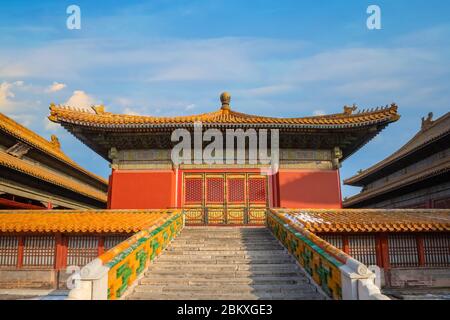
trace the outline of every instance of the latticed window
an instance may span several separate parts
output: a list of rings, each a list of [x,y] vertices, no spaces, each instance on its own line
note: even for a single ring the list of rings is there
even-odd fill
[[[266,180],[263,178],[253,178],[249,177],[248,182],[249,186],[248,184],[249,201],[255,203],[265,203],[266,201]]]
[[[104,239],[104,250],[106,251],[111,249],[120,243],[124,241],[131,236],[125,235],[115,235],[113,236],[106,236]]]
[[[18,253],[18,246],[19,242],[17,237],[13,236],[0,236],[0,266],[15,266],[17,265]]]
[[[430,267],[439,267],[450,266],[450,238],[449,234],[428,234],[423,237],[424,252],[425,260],[425,266]]]
[[[53,267],[55,262],[55,240],[54,236],[24,236],[23,262],[23,266],[32,267]]]
[[[185,203],[200,204],[202,203],[203,193],[203,179],[201,178],[186,178],[185,181]]]
[[[353,257],[357,260],[367,265],[376,265],[377,261],[376,260],[376,240],[375,235],[348,235],[349,251],[349,255]]]
[[[342,235],[338,235],[322,234],[318,235],[318,236],[332,245],[337,248],[341,250],[343,250],[343,239]]]
[[[227,181],[227,186],[228,202],[233,203],[244,203],[245,201],[245,179],[244,177],[242,178],[228,178]]]
[[[223,203],[224,201],[224,179],[220,177],[207,177],[206,182],[206,186],[207,202],[210,203]]]
[[[67,255],[67,265],[83,266],[95,259],[98,255],[98,237],[94,236],[68,236]]]
[[[394,234],[388,236],[389,258],[391,267],[417,267],[419,264],[417,243],[416,236],[408,234]]]

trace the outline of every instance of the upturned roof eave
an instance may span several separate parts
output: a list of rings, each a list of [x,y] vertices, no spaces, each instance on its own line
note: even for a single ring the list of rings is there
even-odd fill
[[[70,167],[86,177],[102,184],[107,188],[108,181],[101,177],[85,169],[79,165],[60,150],[56,150],[52,143],[31,130],[21,125],[12,119],[1,113],[0,112],[0,117],[3,120],[0,126],[0,131],[1,131],[19,141],[34,148],[40,152],[62,164]]]
[[[450,131],[447,132],[442,134],[434,137],[406,152],[406,153],[397,155],[401,148],[389,156],[389,157],[382,160],[360,173],[348,178],[343,181],[345,185],[356,186],[360,187],[365,185],[377,179],[375,178],[370,178],[375,176],[382,170],[389,167],[394,165],[400,161],[404,161],[408,159],[412,159],[415,155],[426,147],[434,143],[443,137],[450,135]],[[417,134],[407,142],[404,146],[408,144],[416,138]]]

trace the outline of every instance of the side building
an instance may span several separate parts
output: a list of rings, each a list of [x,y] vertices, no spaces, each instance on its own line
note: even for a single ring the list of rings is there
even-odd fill
[[[77,164],[61,151],[57,136],[51,135],[51,142],[32,131],[26,128],[0,112],[0,209],[99,209],[106,208],[108,184],[106,180],[86,170]]]
[[[413,138],[397,151],[382,161],[344,181],[347,185],[363,187],[361,192],[344,200],[343,204],[344,208],[429,208],[446,209],[450,208],[450,111],[438,119],[433,120],[431,112],[427,118],[423,118],[421,129]]]

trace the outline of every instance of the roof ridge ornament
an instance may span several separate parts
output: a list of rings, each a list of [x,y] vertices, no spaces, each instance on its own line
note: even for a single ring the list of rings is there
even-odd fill
[[[50,141],[54,148],[59,149],[61,148],[61,145],[59,140],[57,136],[53,134],[52,133]]]
[[[358,108],[356,104],[353,104],[352,107],[350,107],[347,105],[344,106],[344,112],[342,112],[346,115],[350,115],[354,113],[353,112],[357,110],[357,108]]]
[[[425,120],[425,117],[422,117],[421,130],[426,130],[430,128],[434,122],[433,119],[433,113],[431,112],[429,112],[427,117]]]
[[[103,105],[96,105],[98,106],[93,105],[92,107],[91,105],[92,110],[94,110],[94,111],[97,115],[104,114],[105,114],[105,106]]]
[[[222,113],[228,114],[231,109],[230,108],[230,103],[231,97],[230,93],[226,92],[223,92],[220,96],[220,100],[222,105],[221,106],[221,110],[224,112]]]

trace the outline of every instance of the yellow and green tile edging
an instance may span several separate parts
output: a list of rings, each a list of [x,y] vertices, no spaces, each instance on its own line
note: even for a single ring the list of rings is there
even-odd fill
[[[300,265],[316,284],[329,298],[337,300],[346,299],[378,299],[383,300],[388,299],[386,296],[382,295],[378,287],[374,287],[373,282],[374,276],[365,265],[361,263],[304,228],[301,224],[292,221],[289,213],[279,209],[269,209],[267,216],[267,225],[273,234],[294,257]]]
[[[80,285],[69,293],[69,299],[106,300],[113,300],[121,298],[125,292],[141,273],[145,271],[150,263],[166,248],[172,239],[181,231],[184,226],[184,216],[180,210],[174,210],[172,215],[168,218],[161,218],[147,230],[142,230],[119,244],[96,259],[81,269],[81,278]]]

